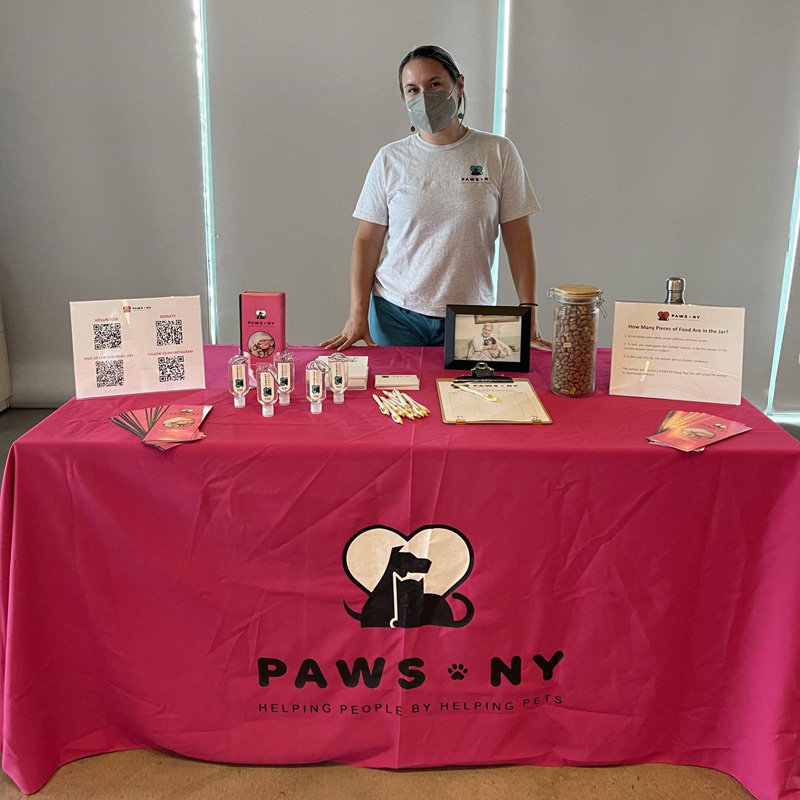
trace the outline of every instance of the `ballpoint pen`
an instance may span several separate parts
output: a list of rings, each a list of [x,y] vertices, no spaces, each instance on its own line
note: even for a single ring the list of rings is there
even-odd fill
[[[383,392],[387,399],[383,401],[388,402],[398,408],[399,412],[410,418],[422,418],[426,416],[430,413],[428,409],[415,401],[410,397],[394,388],[391,392],[386,390]]]
[[[407,394],[396,389],[392,390],[398,397],[406,402],[417,416],[422,417],[428,416],[430,413],[429,409],[416,401]]]
[[[489,402],[495,402],[500,403],[501,399],[491,394],[485,394],[462,384],[452,383],[452,387],[474,395]]]
[[[391,417],[393,421],[399,424],[404,422],[398,413],[381,399],[377,395],[373,394],[373,398],[376,402],[383,414]]]

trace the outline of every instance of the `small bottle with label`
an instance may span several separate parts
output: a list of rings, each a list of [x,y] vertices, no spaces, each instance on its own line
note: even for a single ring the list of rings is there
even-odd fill
[[[248,371],[250,360],[241,350],[228,361],[229,385],[229,390],[234,397],[234,406],[237,408],[244,408],[246,403],[246,395],[249,390]]]
[[[256,377],[257,383],[258,399],[262,407],[262,414],[265,418],[274,416],[274,405],[277,399],[276,382],[276,374],[273,365],[265,363],[261,363],[256,369]]]
[[[328,369],[326,365],[321,361],[315,360],[306,365],[306,395],[310,405],[311,414],[318,414],[322,413],[322,403],[326,396],[326,385],[325,376]]]
[[[666,304],[673,304],[682,305],[686,304],[684,297],[685,286],[686,284],[685,279],[678,277],[672,277],[667,280],[666,285],[667,295],[665,301]]]
[[[345,394],[349,384],[349,357],[342,353],[336,352],[328,358],[329,366],[328,380],[329,386],[333,394],[333,400],[335,404],[344,404]]]
[[[289,350],[286,350],[276,355],[273,360],[276,371],[278,396],[280,405],[289,405],[295,384],[295,364],[293,356]]]

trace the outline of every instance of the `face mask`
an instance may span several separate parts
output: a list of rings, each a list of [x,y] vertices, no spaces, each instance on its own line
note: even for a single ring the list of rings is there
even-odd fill
[[[443,90],[425,91],[412,98],[408,103],[407,107],[412,125],[430,133],[437,133],[443,130],[451,121],[457,110],[457,101],[452,97],[453,91],[457,91],[457,85],[449,92]]]

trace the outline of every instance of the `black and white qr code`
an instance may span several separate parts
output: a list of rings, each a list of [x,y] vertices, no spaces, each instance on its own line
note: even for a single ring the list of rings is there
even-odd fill
[[[155,322],[156,328],[156,345],[159,347],[183,344],[183,335],[182,320],[177,319],[175,320],[158,320]]]
[[[116,349],[122,347],[121,327],[121,323],[102,323],[93,325],[94,337],[94,350]]]
[[[158,357],[159,378],[160,382],[179,381],[185,380],[185,365],[183,356],[175,357]]]
[[[124,365],[122,359],[114,360],[99,361],[95,362],[96,370],[96,384],[97,388],[115,387],[124,385]]]

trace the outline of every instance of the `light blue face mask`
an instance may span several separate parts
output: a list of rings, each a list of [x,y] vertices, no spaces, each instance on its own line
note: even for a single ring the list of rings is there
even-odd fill
[[[413,126],[430,133],[437,133],[443,130],[450,122],[457,112],[457,102],[453,97],[453,92],[457,91],[458,83],[453,89],[449,92],[442,90],[425,91],[413,97],[407,104],[410,119]]]

